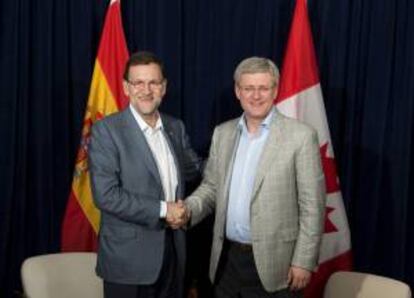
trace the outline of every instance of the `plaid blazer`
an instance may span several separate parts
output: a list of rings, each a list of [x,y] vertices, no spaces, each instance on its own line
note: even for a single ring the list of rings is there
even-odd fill
[[[262,284],[267,291],[274,291],[287,287],[288,271],[291,265],[313,270],[317,264],[319,248],[322,236],[325,204],[325,183],[321,164],[317,134],[314,130],[302,123],[284,116],[276,111],[270,126],[269,135],[258,164],[250,208],[251,231],[254,259]],[[222,124],[215,129],[202,183],[186,201],[191,211],[191,225],[198,223],[206,216],[215,211],[215,221],[210,266],[210,280],[214,280],[224,241],[229,188],[234,158],[240,134],[237,124],[240,119],[235,119]]]

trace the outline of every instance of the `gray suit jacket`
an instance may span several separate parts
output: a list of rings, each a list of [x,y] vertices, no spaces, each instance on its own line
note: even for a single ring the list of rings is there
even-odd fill
[[[251,232],[254,257],[259,276],[265,289],[269,291],[273,291],[287,287],[288,270],[291,265],[313,270],[317,263],[319,247],[323,230],[325,199],[324,177],[321,165],[317,135],[313,129],[297,121],[286,117],[277,112],[271,123],[269,135],[258,164],[250,209],[251,217]],[[225,228],[229,188],[235,152],[237,147],[240,132],[237,125],[239,118],[218,126],[214,133],[202,184],[186,201],[192,213],[191,225],[195,224],[215,210],[214,231],[210,267],[210,279],[214,281],[225,237]]]
[[[125,284],[151,284],[155,282],[159,274],[162,264],[164,248],[165,230],[165,223],[160,218],[160,201],[164,199],[164,194],[159,173],[151,151],[141,130],[129,108],[123,111],[109,116],[93,125],[89,154],[90,173],[94,202],[101,212],[101,218],[97,266],[97,274],[107,281]],[[184,192],[183,178],[192,178],[198,174],[199,168],[199,158],[191,148],[182,122],[166,115],[161,115],[164,128],[164,132],[177,166],[178,180],[177,198],[183,198]],[[185,258],[185,233],[181,230],[175,230],[174,236],[180,272],[184,274]]]

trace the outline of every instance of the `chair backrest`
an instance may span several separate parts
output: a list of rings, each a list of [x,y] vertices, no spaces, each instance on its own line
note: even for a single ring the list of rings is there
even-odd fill
[[[96,253],[62,253],[43,255],[28,258],[23,263],[21,269],[21,274],[23,287],[26,297],[31,298],[72,298],[74,297],[103,298],[103,283],[101,279],[97,277],[94,270],[96,262]]]
[[[407,284],[397,280],[371,274],[354,272],[342,272],[335,272],[329,279],[325,288],[324,294],[324,298],[411,298],[411,291]]]

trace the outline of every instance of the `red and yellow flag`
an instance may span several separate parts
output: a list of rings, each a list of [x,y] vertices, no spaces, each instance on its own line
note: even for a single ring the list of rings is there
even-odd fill
[[[326,281],[333,272],[343,270],[351,270],[352,262],[350,232],[343,202],[329,129],[320,85],[311,29],[307,11],[306,0],[296,0],[296,4],[284,58],[278,97],[275,102],[279,110],[286,115],[300,120],[308,124],[317,130],[318,134],[323,170],[325,175],[327,200],[325,210],[325,226],[320,251],[318,268],[312,279],[310,284],[305,290],[305,298],[322,298]]]
[[[95,251],[97,247],[97,235],[99,228],[100,214],[93,202],[87,160],[91,126],[96,121],[125,107],[129,103],[122,90],[122,76],[125,64],[129,55],[123,30],[120,5],[120,0],[111,0],[104,23],[103,30],[95,63],[93,74],[83,126],[81,143],[78,151],[71,189],[62,226],[62,238],[61,247],[62,251]]]

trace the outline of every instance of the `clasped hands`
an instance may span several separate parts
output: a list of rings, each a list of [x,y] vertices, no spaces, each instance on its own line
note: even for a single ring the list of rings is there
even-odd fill
[[[191,215],[190,211],[181,199],[176,202],[167,202],[167,210],[166,221],[169,226],[173,229],[178,229],[185,225],[186,225],[189,220]]]

